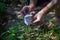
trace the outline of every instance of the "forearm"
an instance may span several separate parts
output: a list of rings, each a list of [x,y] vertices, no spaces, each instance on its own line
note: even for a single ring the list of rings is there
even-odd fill
[[[54,6],[55,4],[56,6],[57,0],[53,0],[43,8],[40,12],[44,13],[41,15],[46,15]]]
[[[30,4],[31,6],[35,6],[37,2],[37,0],[30,0]]]

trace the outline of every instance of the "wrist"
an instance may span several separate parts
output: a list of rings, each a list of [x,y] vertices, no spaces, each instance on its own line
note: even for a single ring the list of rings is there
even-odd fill
[[[33,4],[28,5],[33,8],[36,6]]]
[[[42,11],[38,12],[39,15],[43,15],[46,14]]]
[[[41,18],[46,16],[46,14],[42,11],[38,12],[38,16],[39,14]]]

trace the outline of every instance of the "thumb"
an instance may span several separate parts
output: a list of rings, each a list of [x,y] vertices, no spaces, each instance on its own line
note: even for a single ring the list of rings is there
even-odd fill
[[[39,17],[38,19],[34,20],[33,23],[35,23],[39,21]]]

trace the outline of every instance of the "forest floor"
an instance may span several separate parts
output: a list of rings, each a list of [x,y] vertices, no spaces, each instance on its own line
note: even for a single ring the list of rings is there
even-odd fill
[[[20,7],[16,7],[18,8],[14,7],[10,8],[10,6],[7,10],[7,14],[8,12],[7,16],[9,20],[8,21],[8,22],[3,24],[3,27],[6,27],[2,30],[7,29],[8,29],[7,32],[2,33],[0,36],[1,38],[9,40],[60,40],[60,24],[58,22],[59,26],[56,26],[55,23],[54,23],[52,18],[54,17],[55,12],[54,11],[50,12],[48,13],[50,14],[47,14],[46,18],[43,20],[47,19],[45,20],[48,20],[49,24],[50,22],[51,29],[49,30],[45,28],[47,26],[44,25],[42,26],[43,28],[40,28],[40,25],[30,26],[25,25],[24,21],[22,16],[19,16],[16,12],[15,14],[16,10],[18,12],[22,9]],[[47,21],[45,21],[45,22],[46,22]],[[43,27],[43,26],[44,26],[45,27]],[[9,33],[9,34],[8,35],[8,33]]]

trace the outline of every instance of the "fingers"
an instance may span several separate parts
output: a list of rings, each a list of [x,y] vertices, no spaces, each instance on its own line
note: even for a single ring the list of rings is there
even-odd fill
[[[40,21],[39,19],[35,19],[37,20],[33,21],[33,23],[36,23]]]
[[[21,11],[23,14],[24,15],[27,13],[29,13],[29,7],[28,6],[24,6]]]
[[[26,5],[23,9],[26,13],[29,12],[29,7],[27,6]]]
[[[38,16],[33,22],[33,24],[42,25],[43,23],[43,22]]]
[[[35,16],[35,21],[34,19],[33,23],[36,23],[40,21],[40,18]]]

